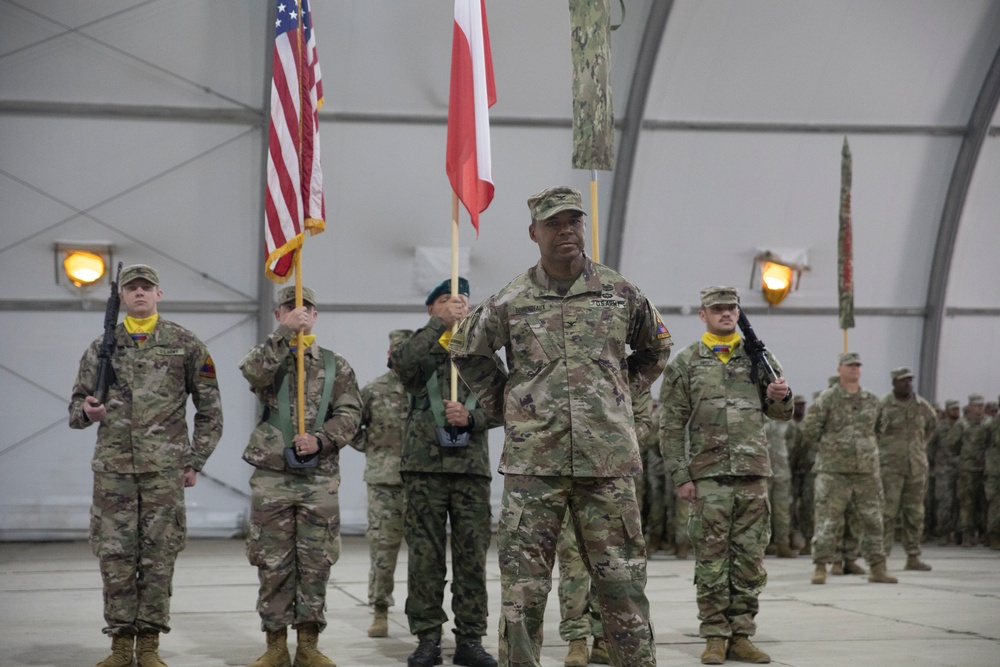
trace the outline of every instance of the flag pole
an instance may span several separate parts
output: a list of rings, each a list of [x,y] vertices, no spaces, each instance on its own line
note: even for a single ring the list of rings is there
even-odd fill
[[[452,215],[451,246],[451,295],[453,299],[458,297],[459,281],[459,201],[457,193],[453,190],[451,211]],[[451,401],[458,401],[458,375],[456,366],[451,362],[450,367],[450,391]],[[457,332],[458,324],[457,321],[452,328],[452,333]]]
[[[296,336],[297,399],[297,408],[298,434],[305,434],[305,401],[304,382],[305,378],[304,359],[304,335],[300,329]],[[301,256],[305,240],[305,223],[306,209],[303,201],[302,213],[303,217],[302,224],[302,245],[293,252],[293,268],[295,279],[295,308],[303,307]],[[297,29],[298,35],[299,63],[305,62],[305,36],[304,23],[302,16],[301,0],[296,1],[299,20]],[[303,86],[301,71],[298,76],[298,81],[300,97],[300,114],[304,113],[305,106],[303,100],[305,93]],[[303,173],[304,160],[303,151],[298,150],[299,174]],[[298,118],[299,145],[302,146],[302,119]]]
[[[591,198],[592,250],[592,261],[596,263],[600,263],[599,234],[598,205],[597,169],[591,169],[590,198]]]

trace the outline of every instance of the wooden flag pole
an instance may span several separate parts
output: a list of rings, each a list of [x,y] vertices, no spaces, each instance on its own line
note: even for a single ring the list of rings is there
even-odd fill
[[[305,402],[304,381],[305,377],[304,362],[304,334],[300,329],[296,336],[297,400],[298,434],[305,434]],[[303,306],[302,282],[301,273],[301,258],[302,246],[294,251],[295,297],[295,305],[297,309]]]
[[[844,328],[843,330],[844,344],[844,353],[848,352],[848,329]]]
[[[600,263],[599,236],[598,206],[597,169],[591,169],[591,179],[590,188],[591,204],[592,244],[592,261],[596,263]]]
[[[451,292],[452,298],[457,298],[459,286],[459,202],[457,193],[453,191],[452,202],[452,236],[451,255]],[[458,375],[456,366],[451,362],[450,367],[450,391],[451,401],[458,401]],[[456,322],[451,329],[453,334],[457,331],[458,323]]]

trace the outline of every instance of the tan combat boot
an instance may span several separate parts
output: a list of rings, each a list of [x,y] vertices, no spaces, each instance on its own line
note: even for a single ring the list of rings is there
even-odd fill
[[[909,554],[904,566],[904,570],[928,571],[932,570],[932,566],[920,560],[918,555],[914,554]]]
[[[780,558],[795,558],[799,553],[793,549],[787,544],[779,544],[777,547],[777,556]]]
[[[317,644],[319,633],[317,624],[309,624],[297,629],[297,643],[294,660],[294,667],[336,667],[335,663],[319,651]]]
[[[379,638],[388,636],[388,627],[387,608],[381,607],[375,607],[373,619],[368,631],[368,637]]]
[[[727,658],[737,661],[758,664],[770,663],[771,659],[769,655],[759,650],[750,640],[748,636],[742,635],[735,635],[730,645]]]
[[[871,566],[871,572],[868,577],[868,581],[872,583],[884,583],[895,584],[899,581],[894,577],[887,574],[885,561],[878,563],[873,563]]]
[[[133,645],[136,638],[132,635],[127,635],[123,634],[112,637],[112,653],[104,660],[96,665],[96,667],[132,667],[134,656]]]
[[[715,665],[724,664],[727,650],[727,639],[724,637],[708,637],[706,641],[706,647],[701,655],[701,663],[706,664]]]
[[[813,575],[811,579],[812,584],[826,584],[826,568],[825,563],[816,562],[815,565],[815,570]]]
[[[602,638],[594,638],[590,658],[591,663],[596,664],[612,664],[605,640]]]
[[[836,576],[840,576],[845,574],[844,570],[844,566],[842,561],[836,561],[831,566],[830,574]]]
[[[811,555],[811,545],[807,539],[800,551],[800,555]]]
[[[287,628],[283,628],[278,631],[266,633],[267,648],[264,654],[247,667],[291,667],[291,658],[287,646]]]
[[[585,638],[570,640],[568,650],[564,663],[565,667],[587,667],[589,661],[587,639]]]
[[[856,560],[850,559],[852,560],[845,560],[843,567],[845,575],[864,575],[868,573],[863,567],[857,564]]]
[[[159,638],[159,633],[155,632],[140,632],[136,639],[136,657],[138,667],[167,667],[158,654]]]
[[[686,543],[682,544],[678,544],[676,548],[676,559],[683,560],[687,559],[689,552],[689,545]]]

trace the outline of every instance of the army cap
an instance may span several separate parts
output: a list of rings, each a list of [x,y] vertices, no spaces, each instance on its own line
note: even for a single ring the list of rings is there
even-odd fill
[[[119,288],[123,287],[127,284],[138,279],[144,279],[156,286],[160,286],[157,273],[152,267],[142,264],[134,264],[123,268],[119,277]]]
[[[429,306],[437,300],[442,295],[451,293],[451,279],[446,279],[434,288],[429,294],[425,301],[425,305]],[[467,297],[470,297],[470,286],[468,280],[463,277],[459,277],[458,282],[458,293]]]
[[[800,394],[796,394],[793,398],[793,403],[796,404],[804,404],[807,402],[806,397]]]
[[[839,355],[838,361],[839,365],[862,365],[861,359],[859,354],[855,352],[846,352]]]
[[[394,349],[399,345],[406,341],[414,332],[408,329],[397,329],[389,332],[389,336],[390,348]]]
[[[566,186],[556,186],[544,190],[528,198],[527,202],[532,220],[537,221],[544,220],[563,211],[575,211],[587,215],[582,206],[582,197],[579,190]]]
[[[945,401],[945,410],[947,410],[960,407],[960,402],[956,399],[949,399]]]
[[[970,405],[979,404],[984,404],[986,399],[980,394],[971,394],[968,398],[968,402]]]
[[[282,288],[279,292],[277,298],[277,302],[279,306],[291,301],[295,301],[295,285],[289,285]],[[316,298],[313,290],[303,285],[302,290],[302,296],[303,302],[315,307],[316,305]]]
[[[906,367],[902,367],[894,369],[890,372],[890,376],[892,380],[902,379],[909,378],[913,378],[914,376],[910,369]]]
[[[716,305],[725,305],[730,304],[735,305],[739,305],[739,298],[737,289],[733,287],[719,286],[712,286],[702,289],[700,292],[701,308],[706,308]]]

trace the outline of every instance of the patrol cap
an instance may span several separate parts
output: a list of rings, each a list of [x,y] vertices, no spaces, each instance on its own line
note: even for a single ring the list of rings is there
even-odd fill
[[[839,355],[838,361],[839,365],[862,365],[861,359],[859,354],[855,352],[846,352]]]
[[[390,348],[394,349],[399,345],[406,341],[414,332],[408,329],[397,329],[389,332]]]
[[[960,407],[960,401],[956,399],[949,399],[945,401],[945,410],[949,410],[953,408],[957,408]]]
[[[451,279],[446,279],[433,289],[425,300],[425,305],[429,306],[440,297],[445,294],[451,294]],[[458,293],[467,297],[470,297],[470,288],[468,280],[463,277],[459,277],[458,282]]]
[[[138,279],[144,279],[157,287],[159,284],[158,275],[152,267],[142,264],[134,264],[123,268],[119,277],[119,289],[131,282]]]
[[[700,292],[701,307],[706,308],[715,305],[725,305],[730,304],[735,305],[739,305],[739,298],[737,289],[735,287],[717,286],[705,287]]]
[[[295,298],[295,285],[289,285],[282,288],[279,292],[277,298],[278,305],[282,305],[290,301],[294,302]],[[313,290],[303,285],[302,290],[302,296],[303,302],[316,307],[316,298]]]
[[[544,220],[563,211],[575,211],[587,215],[582,206],[582,197],[579,190],[566,186],[556,186],[544,190],[528,198],[527,202],[532,220]]]
[[[808,401],[807,400],[804,395],[799,394],[795,394],[793,398],[793,404],[804,404]]]
[[[913,378],[914,376],[910,369],[906,367],[902,367],[894,369],[890,372],[890,376],[892,380],[902,379],[909,378]]]
[[[986,399],[980,394],[971,394],[968,398],[968,402],[970,405],[979,404],[984,404]]]

